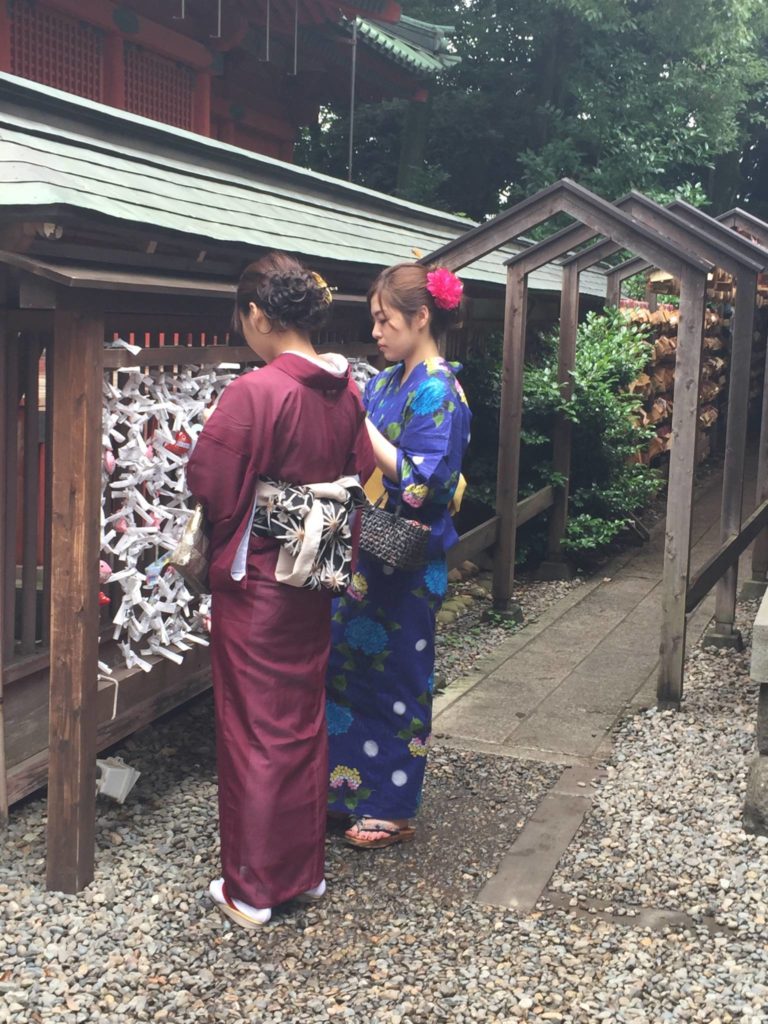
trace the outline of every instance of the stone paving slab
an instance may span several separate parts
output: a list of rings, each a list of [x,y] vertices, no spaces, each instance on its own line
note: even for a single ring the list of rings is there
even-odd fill
[[[595,757],[618,720],[641,696],[646,703],[655,686],[661,606],[661,573],[664,543],[664,524],[659,523],[645,547],[623,555],[605,568],[603,575],[571,593],[531,627],[525,627],[494,653],[493,659],[476,665],[470,680],[460,680],[435,700],[434,737],[474,746],[518,748],[585,760]],[[694,510],[692,565],[700,565],[719,545],[720,478],[714,477],[698,495]],[[714,598],[710,595],[689,621],[689,643],[698,639],[711,617]]]
[[[497,872],[481,889],[478,898],[480,903],[513,909],[521,913],[529,913],[535,906],[554,871],[563,849],[570,843],[581,824],[591,802],[590,783],[599,776],[592,768],[568,768],[542,801],[536,811],[529,819],[509,852],[502,861]]]

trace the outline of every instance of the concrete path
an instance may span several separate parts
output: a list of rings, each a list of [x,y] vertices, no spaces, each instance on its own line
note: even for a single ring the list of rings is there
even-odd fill
[[[629,709],[654,706],[658,661],[664,533],[662,520],[644,547],[615,559],[601,575],[574,589],[537,620],[516,634],[436,699],[433,730],[436,742],[455,747],[563,765],[563,775],[538,806],[498,868],[479,893],[478,901],[527,913],[533,910],[543,894],[560,858],[573,839],[589,809],[594,786],[599,784],[601,761],[610,754],[612,729]],[[697,569],[719,546],[721,475],[715,474],[697,491],[693,527],[692,568]],[[689,619],[688,646],[699,640],[715,612],[712,593]]]
[[[436,698],[433,729],[436,741],[456,746],[567,765],[594,765],[610,748],[611,730],[629,706],[651,706],[655,701],[661,607],[661,577],[664,541],[664,523],[657,524],[650,540],[643,548],[615,559],[600,576],[581,585],[479,663],[470,674],[456,681]],[[699,567],[719,545],[720,476],[716,474],[697,495],[694,514],[692,567]],[[689,620],[688,643],[694,643],[701,635],[713,614],[714,598],[711,594]]]

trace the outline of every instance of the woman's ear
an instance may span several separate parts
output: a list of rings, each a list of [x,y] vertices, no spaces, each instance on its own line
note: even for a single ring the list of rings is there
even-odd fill
[[[248,319],[252,326],[261,334],[266,334],[271,333],[272,327],[271,322],[262,309],[253,302],[249,303]]]
[[[429,327],[430,319],[430,313],[428,308],[426,305],[422,305],[416,314],[415,319],[415,324],[418,329],[422,330]]]

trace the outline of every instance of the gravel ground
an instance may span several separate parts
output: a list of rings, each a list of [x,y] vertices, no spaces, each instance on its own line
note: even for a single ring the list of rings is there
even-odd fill
[[[553,879],[551,888],[586,902],[593,899],[683,911],[696,918],[711,917],[719,925],[764,944],[768,939],[768,838],[751,836],[742,831],[741,817],[749,763],[755,755],[755,729],[758,686],[749,681],[751,627],[758,603],[743,603],[737,621],[747,645],[744,652],[695,649],[689,660],[681,712],[649,710],[626,721],[618,734],[605,781],[597,793],[590,818]]]
[[[698,1021],[761,1024],[768,1020],[765,939],[768,843],[742,834],[740,816],[746,766],[752,754],[756,693],[746,678],[748,655],[694,652],[682,713],[646,713],[625,722],[588,819],[559,867],[551,887],[583,906],[593,899],[682,910],[692,916],[691,926],[654,932],[624,921],[587,919],[542,905],[528,918],[481,906],[473,898],[557,774],[551,766],[437,747],[431,757],[417,843],[378,852],[349,851],[334,834],[328,842],[329,897],[312,908],[287,907],[259,934],[244,933],[225,922],[204,897],[207,882],[217,871],[214,764],[210,700],[203,698],[125,743],[119,752],[143,774],[125,806],[99,801],[97,878],[84,894],[66,897],[44,892],[43,837],[45,801],[33,799],[15,811],[0,854],[0,1023],[156,1021],[213,1023],[359,1021],[382,1023],[557,1021],[567,1024]],[[721,922],[723,934],[706,927],[707,913]],[[742,607],[744,633],[755,606]],[[470,634],[463,619],[454,631]]]

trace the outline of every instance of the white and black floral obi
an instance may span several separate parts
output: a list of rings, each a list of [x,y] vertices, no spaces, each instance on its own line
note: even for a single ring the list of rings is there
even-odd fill
[[[281,544],[275,576],[277,581],[293,586],[315,589],[325,588],[337,594],[345,592],[351,580],[353,547],[351,518],[355,510],[365,504],[366,498],[357,477],[344,477],[333,482],[302,485],[273,481],[262,477],[258,484],[251,532],[258,537],[272,537]]]

